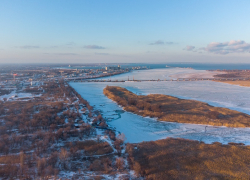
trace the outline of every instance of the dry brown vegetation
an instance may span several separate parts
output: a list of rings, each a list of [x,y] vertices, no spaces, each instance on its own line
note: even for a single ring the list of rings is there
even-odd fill
[[[84,150],[84,151],[87,156],[96,155],[101,155],[106,154],[114,152],[113,151],[112,147],[106,142],[99,142],[91,140],[87,140],[85,141],[80,141],[73,143],[69,143],[69,147],[74,148],[74,150]]]
[[[215,80],[213,81],[224,83],[235,85],[243,86],[250,87],[250,81],[248,80],[244,80],[246,81],[242,80],[237,80],[233,81],[227,80]]]
[[[65,171],[78,172],[80,167],[82,171],[97,171],[96,174],[109,173],[115,173],[116,167],[112,161],[115,161],[116,155],[112,147],[108,142],[98,139],[96,132],[95,127],[108,127],[101,115],[97,116],[88,102],[81,97],[75,90],[63,81],[60,82],[44,82],[44,86],[41,87],[42,91],[39,90],[42,96],[38,98],[32,98],[26,101],[0,101],[0,179],[49,179],[57,178],[58,173]],[[114,147],[117,151],[121,149],[121,145],[115,146],[116,138],[115,133],[108,129],[106,131],[108,136],[113,139]],[[24,91],[37,93],[37,89],[27,90]],[[94,127],[89,123],[93,119],[95,122]],[[80,180],[84,172],[78,174]]]
[[[217,71],[224,72],[224,74],[218,74],[214,76],[217,79],[213,81],[220,82],[235,85],[244,86],[249,87],[250,85],[250,80],[249,82],[250,74],[250,70],[219,70]],[[219,78],[221,79],[218,79]]]
[[[228,145],[223,145],[219,143],[210,144],[206,144],[195,141],[179,139],[166,138],[168,139],[148,142],[143,142],[139,144],[128,144],[126,150],[129,154],[129,163],[138,176],[142,176],[151,180],[180,180],[184,179],[191,180],[223,179],[227,180],[234,179],[250,179],[250,146]]]
[[[177,98],[172,96],[157,94],[152,94],[145,96],[141,95],[137,95],[129,91],[124,88],[113,86],[107,86],[103,91],[106,96],[116,102],[120,105],[124,107],[124,110],[132,112],[139,115],[144,116],[157,117],[160,121],[176,122],[183,123],[204,124],[220,126],[237,127],[250,127],[250,116],[246,114],[236,111],[225,108],[211,106],[206,103],[201,102],[193,100],[186,100]]]
[[[250,78],[250,70],[218,70],[216,71],[222,72],[225,74],[220,74],[214,75],[214,77],[219,78]]]

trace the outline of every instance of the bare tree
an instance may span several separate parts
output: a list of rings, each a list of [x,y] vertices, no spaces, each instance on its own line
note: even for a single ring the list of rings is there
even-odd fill
[[[119,170],[123,169],[124,165],[124,159],[122,157],[118,157],[117,159],[116,157],[116,165]]]
[[[61,148],[61,153],[60,151],[59,157],[62,163],[64,169],[66,169],[66,161],[68,160],[69,154],[67,150],[63,148]]]
[[[123,133],[122,133],[118,135],[117,138],[118,139],[120,139],[123,143],[126,139],[125,134]]]
[[[20,158],[20,165],[21,175],[23,173],[23,169],[25,156],[23,151],[21,151],[19,156]]]

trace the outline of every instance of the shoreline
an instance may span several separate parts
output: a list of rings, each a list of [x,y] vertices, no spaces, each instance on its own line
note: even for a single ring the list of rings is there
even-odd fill
[[[105,95],[110,99],[122,106],[124,110],[145,117],[147,116],[156,118],[160,121],[173,122],[195,124],[199,124],[216,126],[237,127],[250,127],[250,124],[246,121],[249,119],[249,115],[244,113],[226,108],[212,106],[206,103],[194,100],[190,100],[177,98],[172,96],[160,94],[152,94],[144,96],[142,95],[137,95],[127,90],[127,89],[115,86],[107,86],[103,91],[104,95]]]
[[[250,81],[246,80],[245,81],[243,80],[236,80],[234,81],[230,80],[224,81],[226,80],[222,81],[224,80],[211,80],[217,82],[224,83],[232,85],[235,85],[243,87],[250,87]]]
[[[223,72],[218,71],[202,70],[197,70],[195,71],[200,71],[202,72],[190,73],[185,73],[181,74],[171,75],[168,77],[177,78],[177,79],[180,78],[194,79],[201,78],[216,78],[213,76],[221,74],[226,74]]]

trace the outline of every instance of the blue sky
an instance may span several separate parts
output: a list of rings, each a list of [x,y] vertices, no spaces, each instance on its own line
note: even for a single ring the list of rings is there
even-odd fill
[[[31,62],[38,63],[74,63],[139,62],[161,63],[174,62],[199,62],[203,63],[211,62],[232,63],[249,62],[250,54],[250,25],[249,21],[250,13],[250,0],[244,0],[239,1],[231,0],[160,0],[156,1],[150,0],[128,0],[124,1],[110,0],[76,0],[72,1],[66,0],[22,0],[0,0],[0,63],[27,63]]]

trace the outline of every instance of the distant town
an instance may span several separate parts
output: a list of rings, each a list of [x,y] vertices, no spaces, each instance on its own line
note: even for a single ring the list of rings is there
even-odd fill
[[[137,70],[148,69],[147,67],[139,67],[141,66],[134,67],[124,68],[120,65],[114,66],[115,65],[108,66],[102,67],[104,68],[92,69],[91,67],[86,69],[82,69],[78,66],[75,67],[70,65],[64,67],[60,67],[38,66],[28,66],[23,65],[22,67],[11,66],[7,66],[6,68],[1,69],[0,78],[0,95],[5,91],[6,93],[15,90],[19,90],[27,88],[38,88],[42,85],[44,81],[54,81],[54,80],[58,81],[63,79],[65,81],[84,80],[100,78],[105,77],[111,77],[111,76],[129,72],[133,70]]]

